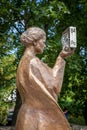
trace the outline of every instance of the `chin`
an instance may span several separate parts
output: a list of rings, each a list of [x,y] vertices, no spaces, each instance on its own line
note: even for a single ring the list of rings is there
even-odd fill
[[[43,50],[39,49],[37,50],[37,54],[42,54],[43,52]]]
[[[41,54],[44,53],[42,52],[44,51],[40,51],[36,53]]]

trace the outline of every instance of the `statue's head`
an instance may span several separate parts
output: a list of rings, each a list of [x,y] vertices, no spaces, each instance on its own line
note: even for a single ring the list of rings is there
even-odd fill
[[[46,33],[44,32],[45,31],[40,28],[36,27],[30,27],[32,28],[28,28],[21,36],[21,39],[20,39],[23,45],[25,45],[28,49],[28,47],[33,46],[35,53],[38,53],[36,54],[41,53],[42,53],[44,49],[46,40]]]
[[[40,40],[45,38],[46,40],[46,33],[44,32],[45,31],[38,27],[32,27],[28,28],[21,36],[21,39],[20,39],[23,45],[25,45],[27,47],[30,45],[32,45],[36,42]]]

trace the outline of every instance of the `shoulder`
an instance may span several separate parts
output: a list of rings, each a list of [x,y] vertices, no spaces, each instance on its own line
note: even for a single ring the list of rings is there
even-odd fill
[[[45,70],[52,71],[52,69],[46,64],[39,59],[39,58],[36,57],[34,58],[30,61],[30,66],[32,66],[39,69],[40,70],[47,71]]]
[[[41,65],[41,67],[46,65],[44,64],[46,63],[43,63],[39,58],[35,57],[34,58],[30,60],[30,64],[31,66],[35,66],[37,69],[39,66],[39,69]]]
[[[30,61],[30,65],[36,65],[41,61],[36,57],[32,58]]]
[[[35,57],[30,60],[30,64],[29,67],[31,71],[35,73],[39,72],[39,71],[41,67],[41,62],[40,64],[41,61],[36,57]]]

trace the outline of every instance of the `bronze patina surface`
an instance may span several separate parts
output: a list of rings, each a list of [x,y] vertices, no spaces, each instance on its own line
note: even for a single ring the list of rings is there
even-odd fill
[[[70,126],[63,113],[61,109],[57,103],[57,97],[61,90],[63,79],[65,64],[64,57],[66,57],[72,54],[74,52],[70,51],[70,52],[61,51],[59,55],[53,68],[51,68],[49,67],[38,58],[36,56],[37,53],[42,53],[45,46],[46,36],[45,32],[41,29],[36,27],[33,27],[28,29],[22,34],[21,39],[21,41],[26,47],[24,54],[21,60],[20,61],[17,72],[17,77],[16,81],[18,90],[21,96],[22,101],[22,105],[19,112],[17,119],[16,125],[16,129],[14,130],[71,130]]]

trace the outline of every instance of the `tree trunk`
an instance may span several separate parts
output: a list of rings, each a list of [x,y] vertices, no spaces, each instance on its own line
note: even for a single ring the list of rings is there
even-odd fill
[[[22,102],[21,103],[21,98],[19,94],[18,90],[16,90],[16,96],[17,94],[16,103],[13,116],[12,121],[12,126],[15,126],[16,123],[17,115],[21,106]]]

